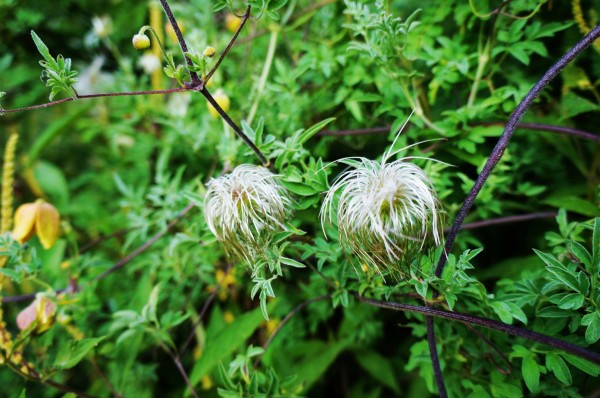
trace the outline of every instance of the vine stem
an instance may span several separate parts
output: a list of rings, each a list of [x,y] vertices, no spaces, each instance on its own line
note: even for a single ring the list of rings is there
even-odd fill
[[[192,71],[193,64],[190,58],[186,55],[189,51],[186,43],[180,28],[173,14],[167,1],[165,0],[160,0],[161,5],[175,33],[181,49],[181,51],[186,61],[187,66],[192,80],[192,85],[196,86],[201,84],[201,80],[196,72]]]
[[[598,25],[587,35],[553,65],[533,87],[517,107],[510,117],[500,138],[493,150],[459,212],[446,239],[445,248],[436,267],[435,276],[440,277],[447,262],[448,256],[452,249],[454,242],[464,220],[474,202],[476,197],[494,168],[497,165],[505,151],[514,132],[517,128],[522,117],[538,95],[548,83],[577,56],[597,39],[600,35],[600,25]]]
[[[207,83],[218,68],[223,60],[226,56],[234,44],[241,31],[249,18],[250,14],[250,6],[248,6],[245,13],[242,17],[242,19],[232,38],[229,42],[217,61],[213,67],[203,80],[204,86]]]
[[[293,310],[288,313],[284,318],[276,327],[269,337],[265,342],[262,347],[264,353],[274,338],[287,322],[296,314],[301,310],[308,305],[331,297],[331,294],[325,294],[305,301],[296,306]],[[257,368],[262,358],[262,353],[256,360],[253,365],[254,369]]]
[[[486,162],[473,187],[467,196],[447,236],[444,249],[435,270],[435,275],[440,278],[457,235],[469,211],[482,187],[503,155],[514,132],[517,128],[522,117],[542,90],[577,56],[597,39],[600,35],[600,24],[587,35],[556,62],[538,81],[512,113],[500,138]],[[437,384],[441,394],[445,390],[443,376],[436,368],[440,368],[435,339],[435,327],[431,316],[436,314],[423,312],[427,315],[427,338]],[[522,337],[533,339],[540,338],[545,341],[540,342],[569,351],[572,350],[578,352],[578,355],[585,357],[591,353],[594,362],[600,363],[600,355],[588,351],[576,346],[557,340],[551,340],[546,336],[527,331]],[[498,323],[498,329],[513,334],[517,329],[506,329],[507,325]],[[489,323],[482,326],[491,327]],[[440,311],[432,309],[430,311]]]
[[[207,100],[217,111],[221,116],[240,138],[250,147],[260,160],[264,167],[269,167],[270,163],[263,154],[250,139],[241,129],[229,116],[221,107],[212,96],[205,86],[198,91],[207,99]]]
[[[400,311],[418,313],[431,317],[436,317],[460,322],[466,324],[476,325],[506,333],[515,336],[546,345],[563,351],[600,365],[600,354],[586,349],[571,343],[533,331],[486,318],[460,313],[442,310],[429,307],[377,300],[364,297],[355,292],[354,296],[360,301],[376,307]]]

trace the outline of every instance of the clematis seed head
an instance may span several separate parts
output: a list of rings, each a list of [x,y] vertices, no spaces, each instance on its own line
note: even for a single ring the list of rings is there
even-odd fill
[[[382,162],[375,161],[364,158],[341,160],[353,168],[342,174],[327,193],[320,214],[323,225],[327,222],[332,223],[336,217],[339,234],[339,240],[344,249],[357,257],[362,269],[373,269],[380,273],[387,269],[398,280],[404,279],[413,258],[418,255],[428,243],[440,244],[441,238],[440,205],[434,188],[422,169],[416,165],[402,160],[386,163],[386,156]]]
[[[279,181],[279,177],[264,167],[246,164],[238,166],[230,173],[210,181],[207,186],[207,192],[204,203],[204,215],[209,228],[212,232],[223,245],[227,254],[232,257],[246,261],[251,264],[252,260],[263,255],[275,233],[286,230],[285,223],[291,214],[291,201],[286,190]]]

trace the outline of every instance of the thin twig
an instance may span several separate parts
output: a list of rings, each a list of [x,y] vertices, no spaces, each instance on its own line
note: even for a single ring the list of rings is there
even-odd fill
[[[254,152],[258,157],[263,165],[264,167],[269,167],[269,162],[263,154],[250,139],[241,129],[229,116],[221,107],[216,101],[205,87],[199,90],[208,101],[217,111],[221,116],[234,131]]]
[[[506,375],[512,373],[512,366],[507,356],[489,339],[481,332],[470,325],[465,323],[464,325],[471,331],[479,336],[484,342],[487,345],[495,351],[502,360],[508,366],[508,370],[501,369],[500,367],[495,364],[499,372]]]
[[[391,126],[383,126],[381,127],[376,127],[359,129],[343,130],[323,130],[317,133],[316,136],[348,136],[361,135],[374,134],[389,133]]]
[[[273,331],[269,337],[265,342],[262,347],[264,352],[268,347],[281,328],[297,313],[302,309],[308,305],[331,297],[330,293],[319,296],[303,302],[296,306],[293,310],[289,312]],[[257,368],[262,358],[262,353],[256,360],[253,366],[255,370]]]
[[[476,316],[426,307],[400,303],[377,300],[364,297],[354,292],[354,296],[360,301],[373,306],[394,310],[418,313],[431,317],[432,316],[485,327],[553,347],[563,351],[577,356],[600,365],[600,354],[571,343],[533,331],[493,320]]]
[[[173,360],[175,364],[191,393],[194,398],[199,398],[199,397],[190,381],[186,371],[181,362],[179,355],[176,353],[174,353],[169,350],[167,350],[167,351]]]
[[[160,90],[132,91],[130,92],[123,92],[103,93],[83,95],[79,95],[76,99],[88,99],[104,97],[130,96],[145,95],[153,95],[166,94],[187,91],[190,89],[185,87],[181,87],[179,88]],[[53,101],[47,103],[12,109],[3,109],[0,113],[14,113],[31,110],[45,108],[60,104],[67,102],[74,101],[75,99],[71,97],[64,99]]]
[[[148,241],[128,255],[119,261],[113,266],[96,277],[94,281],[98,281],[102,279],[121,268],[131,261],[133,259],[143,252],[149,248],[158,240],[163,236],[182,218],[193,208],[195,207],[195,203],[189,203],[164,229],[152,237]]]
[[[122,236],[133,229],[131,228],[125,228],[109,234],[101,236],[89,242],[80,248],[79,254],[82,254],[89,250],[93,247],[103,242]]]
[[[102,279],[123,267],[140,254],[149,248],[159,239],[163,236],[182,218],[196,205],[193,203],[189,203],[164,229],[155,235],[137,249],[119,261],[106,271],[94,278],[94,281],[98,281]],[[3,303],[11,303],[24,301],[34,299],[37,293],[23,295],[3,297],[2,300]],[[60,294],[60,293],[73,291],[73,287],[71,287],[55,290],[55,294]]]
[[[454,242],[463,222],[483,185],[501,158],[514,132],[518,127],[518,123],[534,100],[548,83],[578,55],[596,40],[600,35],[600,25],[598,25],[587,35],[553,65],[534,86],[517,107],[511,116],[505,127],[504,131],[472,188],[464,202],[447,237],[445,247],[435,270],[435,275],[440,277],[448,259],[447,254],[451,252]]]
[[[189,51],[186,43],[180,28],[173,14],[167,1],[165,0],[159,0],[175,33],[181,49],[181,51],[186,61],[187,66],[192,80],[192,86],[196,86],[202,83],[200,78],[199,78],[197,73],[192,70],[193,64],[191,60],[187,55]]]
[[[474,222],[465,224],[462,225],[460,230],[468,230],[491,226],[496,225],[519,222],[537,219],[541,219],[550,218],[556,217],[557,212],[542,212],[540,213],[535,213],[520,215],[502,217],[498,218],[479,221]],[[443,233],[448,233],[450,230],[450,228],[446,228]]]
[[[193,325],[192,329],[189,334],[185,342],[181,347],[179,351],[179,355],[183,356],[186,352],[194,337],[195,332],[198,327],[201,323],[210,305],[214,299],[218,292],[221,287],[221,281],[217,281],[215,288],[206,300],[196,320]],[[222,281],[230,271],[233,265],[229,264],[225,270],[224,275]]]
[[[203,80],[203,83],[206,84],[218,68],[225,57],[234,44],[239,34],[243,28],[248,19],[250,15],[250,6],[248,6],[245,13],[242,17],[242,20],[232,38],[226,47],[213,67]]]
[[[585,139],[600,143],[600,135],[596,134],[586,131],[582,130],[563,126],[559,126],[537,123],[520,123],[517,125],[517,129],[524,129],[536,131],[543,131],[569,135],[576,137]],[[504,122],[484,122],[480,123],[477,123],[477,125],[488,126],[504,126]]]

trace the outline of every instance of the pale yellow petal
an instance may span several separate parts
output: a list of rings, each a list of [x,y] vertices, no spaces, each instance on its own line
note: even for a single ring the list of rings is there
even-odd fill
[[[36,218],[35,229],[41,244],[46,249],[48,249],[54,245],[59,236],[60,218],[58,211],[51,204],[43,202],[38,202],[39,207]]]
[[[14,216],[14,224],[12,234],[13,238],[21,243],[25,242],[31,238],[34,232],[34,226],[39,203],[29,203],[19,206],[17,209]]]

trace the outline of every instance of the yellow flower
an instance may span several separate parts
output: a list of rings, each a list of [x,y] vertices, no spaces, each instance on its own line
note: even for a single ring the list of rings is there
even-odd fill
[[[57,306],[51,299],[43,295],[37,295],[33,302],[19,313],[16,320],[18,328],[21,330],[27,329],[35,320],[37,322],[33,330],[33,334],[41,334],[47,331],[54,323]]]
[[[21,243],[28,241],[36,233],[44,249],[52,248],[58,238],[59,233],[60,219],[59,213],[54,206],[39,199],[38,201],[21,205],[16,211],[14,217],[14,228],[12,232],[13,238]]]
[[[213,97],[219,106],[226,112],[230,109],[230,101],[229,97],[225,93],[225,92],[219,89],[216,92]],[[220,117],[219,113],[216,108],[209,103],[207,103],[208,110],[211,115],[216,118]]]

